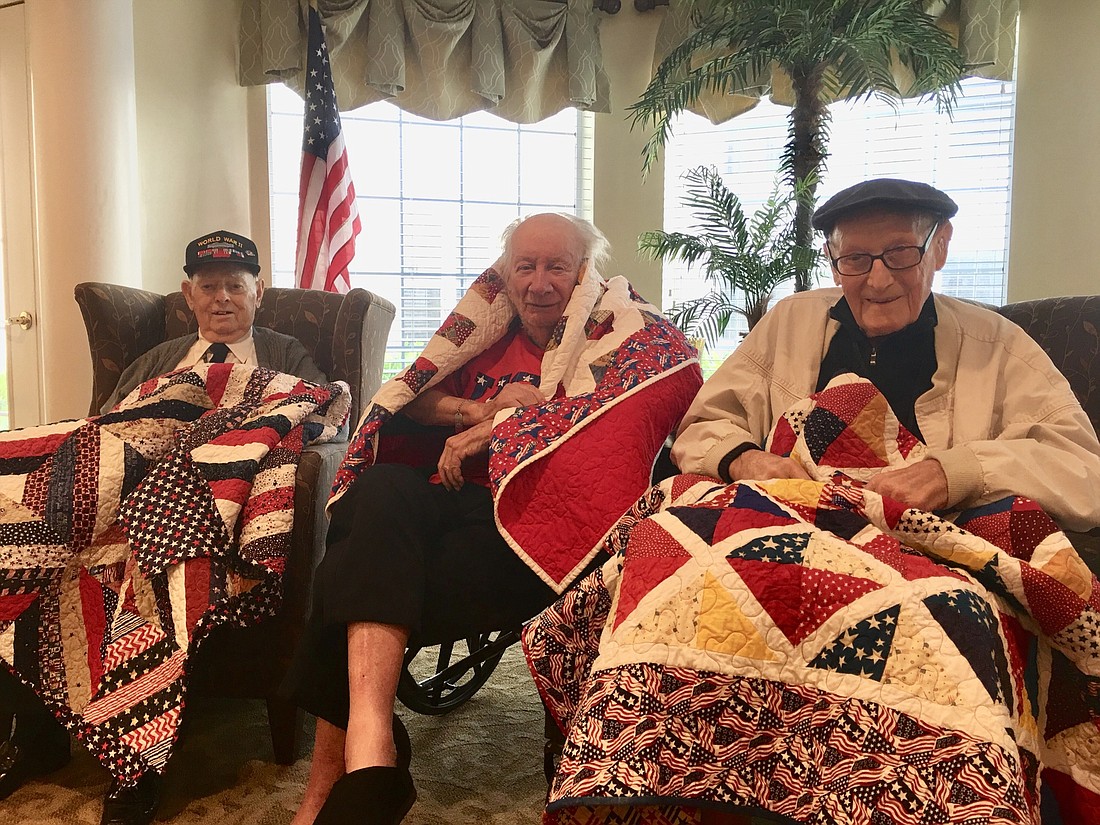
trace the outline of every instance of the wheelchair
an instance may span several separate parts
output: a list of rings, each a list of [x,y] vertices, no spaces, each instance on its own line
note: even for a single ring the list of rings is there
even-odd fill
[[[407,648],[397,690],[397,698],[408,709],[423,715],[443,715],[459,707],[475,695],[491,676],[507,648],[520,640],[521,627],[504,631],[489,631],[431,646],[420,646],[413,643]]]

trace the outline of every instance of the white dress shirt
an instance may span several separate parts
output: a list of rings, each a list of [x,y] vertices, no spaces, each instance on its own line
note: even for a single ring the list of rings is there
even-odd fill
[[[251,330],[249,334],[241,340],[227,344],[229,352],[226,358],[226,363],[234,363],[254,366],[258,366],[254,339]],[[175,370],[190,367],[201,362],[212,342],[205,340],[201,334],[196,341],[176,366]]]

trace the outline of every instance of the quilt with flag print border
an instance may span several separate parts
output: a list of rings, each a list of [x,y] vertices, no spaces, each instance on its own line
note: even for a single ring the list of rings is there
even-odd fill
[[[882,396],[864,380],[845,375],[786,415],[774,429],[769,448],[798,458],[816,478],[725,484],[702,476],[677,476],[650,490],[609,534],[607,547],[617,555],[529,625],[523,643],[542,697],[568,736],[544,818],[550,823],[696,823],[704,807],[762,813],[789,822],[874,824],[1100,822],[1100,586],[1055,524],[1028,499],[1008,498],[948,518],[903,506],[861,487],[868,469],[920,460],[924,447],[896,422]]]
[[[332,438],[347,415],[351,397],[345,384],[316,385],[270,370],[227,364],[204,364],[144,382],[107,415],[0,433],[0,659],[123,784],[133,783],[147,770],[162,771],[171,752],[184,704],[187,659],[211,628],[224,623],[248,624],[272,614],[278,605],[293,521],[294,479],[303,444]]]

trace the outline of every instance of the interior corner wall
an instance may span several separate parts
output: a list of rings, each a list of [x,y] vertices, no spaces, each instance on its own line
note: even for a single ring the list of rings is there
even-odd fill
[[[1095,253],[1095,237],[1100,221],[1100,164],[1097,153],[1100,142],[1100,44],[1100,3],[1095,0],[1021,0],[1016,116],[1015,120],[1008,290],[1009,302],[1052,296],[1097,293],[1100,268]]]
[[[237,45],[241,0],[142,0],[133,4],[133,10],[141,217],[141,283],[144,288],[162,293],[177,289],[183,277],[182,266],[185,247],[190,240],[211,230],[226,229],[254,237],[252,195],[266,199],[266,191],[253,193],[250,150],[250,90],[237,85]]]
[[[625,275],[641,295],[659,307],[662,303],[660,262],[640,259],[637,253],[637,238],[642,232],[663,227],[663,162],[655,163],[643,180],[641,159],[646,134],[642,129],[631,130],[627,108],[642,95],[650,77],[656,32],[665,10],[661,8],[643,13],[636,11],[631,2],[624,2],[619,12],[602,20],[600,29],[603,61],[611,83],[611,113],[595,115],[594,139],[594,223],[607,235],[615,255],[606,275]]]

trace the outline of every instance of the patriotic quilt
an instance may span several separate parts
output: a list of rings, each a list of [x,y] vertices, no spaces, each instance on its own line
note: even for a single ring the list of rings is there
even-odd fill
[[[276,610],[293,523],[294,480],[302,446],[334,437],[350,408],[350,394],[345,384],[314,385],[283,373],[231,364],[204,364],[147,381],[110,412],[101,416],[0,433],[0,659],[122,783],[133,784],[146,770],[163,771],[175,740],[184,703],[188,658],[215,625],[259,621]]]
[[[920,460],[925,448],[897,422],[881,394],[863,379],[844,375],[783,417],[773,430],[768,449],[797,457],[815,478],[726,484],[701,476],[677,476],[650,489],[611,531],[606,547],[616,555],[533,621],[525,631],[524,647],[540,693],[568,737],[548,799],[545,823],[697,823],[704,808],[757,813],[782,822],[899,825],[1100,822],[1100,586],[1066,538],[1037,504],[1017,496],[951,516],[915,510],[862,488],[875,469]]]
[[[547,399],[544,404],[501,411],[494,422],[489,465],[498,530],[520,557],[557,592],[562,592],[601,548],[607,531],[649,484],[654,459],[702,384],[697,352],[678,329],[633,291],[624,277],[605,280],[589,268],[573,292],[541,363],[540,388]],[[383,385],[367,406],[334,484],[330,506],[378,456],[380,432],[412,398],[432,387],[507,334],[516,316],[497,268],[492,266],[477,278],[411,366]],[[591,495],[597,478],[600,495]]]

